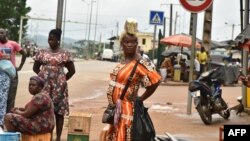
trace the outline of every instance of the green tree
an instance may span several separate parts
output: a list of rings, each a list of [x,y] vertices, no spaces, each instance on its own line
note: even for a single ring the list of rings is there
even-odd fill
[[[31,8],[26,6],[26,1],[28,0],[0,0],[0,28],[3,28],[8,30],[8,38],[12,39],[10,40],[18,41],[19,33],[20,22],[21,16],[26,16],[31,10]],[[23,35],[25,38],[25,34],[27,30],[27,19],[26,19],[24,20],[23,21]]]

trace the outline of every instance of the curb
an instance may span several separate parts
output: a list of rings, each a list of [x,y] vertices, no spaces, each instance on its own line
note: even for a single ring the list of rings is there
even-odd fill
[[[188,86],[188,83],[181,82],[173,81],[167,81],[166,83],[162,83],[159,85],[164,86]]]
[[[248,108],[245,107],[244,112],[248,114],[249,116],[250,114],[250,108],[246,107]]]
[[[188,82],[176,81],[167,81],[166,83],[162,83],[159,85],[164,86],[187,86],[190,84]],[[240,87],[243,85],[239,83],[240,84],[234,84],[222,85],[222,87]]]

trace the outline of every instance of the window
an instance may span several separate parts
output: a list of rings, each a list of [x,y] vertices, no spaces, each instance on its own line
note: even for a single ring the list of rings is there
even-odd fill
[[[144,37],[142,40],[142,45],[145,45],[146,43],[146,39]]]

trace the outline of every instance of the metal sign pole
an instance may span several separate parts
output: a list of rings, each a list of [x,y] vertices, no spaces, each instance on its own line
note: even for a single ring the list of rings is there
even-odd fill
[[[157,25],[154,25],[154,31],[153,44],[152,57],[152,62],[154,60],[155,54],[155,47],[156,35]]]
[[[191,13],[191,14],[193,21],[192,30],[193,28],[192,33],[192,42],[190,63],[189,81],[190,83],[193,79],[194,62],[194,59],[196,55],[195,48],[196,42],[196,38],[197,22],[197,13]],[[192,102],[192,97],[190,91],[188,91],[188,98],[187,105],[188,103],[187,108],[187,114],[189,115],[191,114]]]
[[[248,56],[249,56],[248,52],[243,49],[243,54],[242,59],[243,67],[242,65],[243,69],[243,73],[246,74],[247,74],[248,62]],[[244,28],[246,28],[249,23],[249,0],[245,0],[245,11],[244,22],[245,20],[244,24]],[[247,87],[244,85],[242,85],[242,102],[244,106],[247,106]]]

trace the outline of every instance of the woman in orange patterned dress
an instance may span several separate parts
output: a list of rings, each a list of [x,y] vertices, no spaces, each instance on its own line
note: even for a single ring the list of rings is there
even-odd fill
[[[136,35],[137,23],[134,19],[127,19],[125,26],[125,32],[122,34],[120,43],[124,53],[124,60],[120,63],[111,71],[110,76],[111,81],[110,82],[107,94],[108,100],[110,105],[112,106],[116,105],[117,101],[118,101],[127,82],[129,76],[133,68],[137,61],[139,61],[138,65],[132,80],[126,93],[123,100],[121,100],[121,115],[119,119],[117,124],[113,125],[106,138],[106,140],[117,141],[131,141],[131,132],[133,117],[133,99],[139,95],[137,93],[142,82],[146,89],[144,93],[139,97],[143,101],[152,95],[158,86],[161,79],[160,75],[157,73],[151,63],[146,60],[143,60],[141,56],[137,53],[138,39]]]

